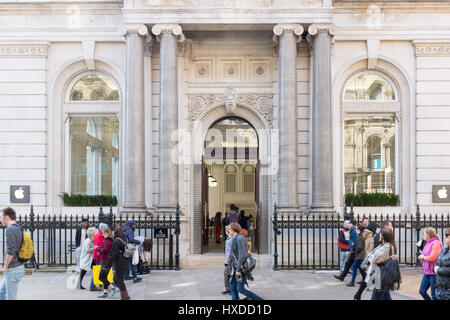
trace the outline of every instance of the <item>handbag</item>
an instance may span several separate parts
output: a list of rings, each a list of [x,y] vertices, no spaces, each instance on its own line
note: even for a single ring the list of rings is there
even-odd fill
[[[243,273],[247,274],[252,272],[255,269],[256,265],[256,259],[253,258],[250,253],[249,253],[245,262],[242,264],[241,269],[242,273]],[[233,251],[232,252],[232,253],[236,261],[238,261]],[[234,241],[237,239],[233,240]]]
[[[99,280],[100,274],[100,273],[105,272],[105,273],[108,272],[107,278],[110,283],[113,283],[113,272],[111,267],[109,270],[109,271],[103,268],[99,265],[96,265],[92,267],[93,269],[93,281],[94,285],[103,285],[103,282]]]
[[[368,258],[364,258],[364,259],[361,264],[360,266],[360,270],[361,269],[365,271],[367,271],[369,264]]]
[[[390,250],[389,254],[390,258],[383,264],[379,265],[380,269],[381,288],[386,289],[395,290],[399,290],[401,281],[401,275],[399,266],[399,262],[395,259],[392,258],[392,246],[390,246]]]

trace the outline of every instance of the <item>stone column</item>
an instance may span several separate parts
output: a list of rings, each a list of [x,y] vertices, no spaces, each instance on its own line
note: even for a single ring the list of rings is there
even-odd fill
[[[175,211],[178,201],[179,192],[178,158],[178,143],[175,138],[178,127],[178,42],[184,41],[184,37],[181,26],[174,24],[157,24],[152,27],[152,33],[158,36],[160,43],[160,103],[159,126],[159,157],[158,200],[157,211],[163,212],[170,212]]]
[[[312,130],[312,204],[309,211],[314,214],[325,214],[334,212],[333,191],[332,124],[332,103],[330,50],[331,38],[334,33],[333,24],[312,24],[308,29],[310,42],[311,40],[313,44],[313,95]]]
[[[277,24],[273,30],[275,36],[278,36],[279,50],[279,81],[278,102],[279,112],[278,116],[279,120],[278,126],[279,132],[279,159],[278,182],[278,198],[277,207],[279,211],[294,212],[299,212],[297,169],[297,145],[296,88],[297,42],[301,41],[301,36],[303,32],[303,27],[298,24]]]
[[[122,194],[121,207],[122,212],[133,212],[140,213],[145,212],[146,208],[145,199],[145,129],[144,124],[145,116],[144,93],[144,36],[148,34],[147,26],[143,25],[127,25],[119,30],[126,38],[127,45],[126,64],[126,69],[125,100],[123,112],[123,145],[121,149],[123,156]]]

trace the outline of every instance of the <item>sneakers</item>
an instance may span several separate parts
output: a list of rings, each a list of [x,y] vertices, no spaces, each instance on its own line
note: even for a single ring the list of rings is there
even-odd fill
[[[135,278],[137,279],[133,279],[133,283],[137,283],[143,280],[141,279],[143,278]]]
[[[111,297],[113,297],[119,290],[119,289],[115,287],[112,291],[111,289],[110,296]]]
[[[97,297],[99,298],[107,298],[108,297],[108,293],[102,293],[102,294]]]

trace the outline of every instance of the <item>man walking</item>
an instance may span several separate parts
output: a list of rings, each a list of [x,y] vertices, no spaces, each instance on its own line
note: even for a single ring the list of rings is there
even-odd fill
[[[132,220],[128,220],[130,221],[127,221],[127,225],[123,227],[124,233],[129,243],[132,243],[140,246],[141,242],[135,239],[134,236],[134,231],[136,227],[136,222]],[[135,283],[139,282],[143,279],[137,277],[137,273],[135,265],[133,265],[133,257],[129,257],[129,266],[127,270],[125,272],[125,280],[129,280],[133,279],[134,284]],[[130,270],[132,274],[132,279],[130,276]]]
[[[228,225],[232,223],[233,222],[239,223],[239,214],[237,210],[240,208],[238,207],[233,204],[231,204],[230,207],[230,211],[227,217],[226,218],[225,225]]]
[[[342,282],[351,269],[355,259],[355,245],[357,236],[356,229],[356,220],[352,219],[351,219],[348,225],[350,232],[349,245],[349,249],[350,253],[348,258],[345,263],[343,270],[338,277],[336,274],[334,277]]]
[[[80,273],[80,261],[82,245],[84,241],[87,237],[87,233],[86,232],[88,228],[88,219],[84,218],[83,218],[81,222],[81,226],[77,228],[75,238],[76,250],[76,254],[77,272]]]
[[[18,256],[23,239],[23,232],[20,226],[16,222],[16,212],[11,208],[9,207],[2,210],[2,217],[1,219],[2,223],[6,228],[5,235],[6,233],[6,254],[4,266],[4,276],[0,286],[0,300],[17,300],[19,284],[25,272],[24,265],[18,261]]]

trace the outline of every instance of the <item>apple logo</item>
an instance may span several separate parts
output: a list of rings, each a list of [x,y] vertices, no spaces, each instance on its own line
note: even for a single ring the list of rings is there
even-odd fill
[[[447,190],[445,186],[443,187],[441,188],[443,189],[439,189],[438,192],[438,196],[440,199],[444,199],[448,197],[447,192]]]
[[[24,191],[21,186],[20,188],[16,190],[14,194],[16,199],[23,199],[24,197]]]

